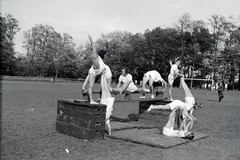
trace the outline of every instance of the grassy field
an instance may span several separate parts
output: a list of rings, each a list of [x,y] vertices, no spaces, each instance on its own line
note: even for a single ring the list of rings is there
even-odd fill
[[[55,131],[57,104],[57,100],[64,99],[77,99],[81,98],[81,83],[62,83],[32,82],[2,81],[1,97],[2,97],[1,106],[2,118],[1,116],[2,141],[1,160],[25,160],[29,159],[40,160],[80,160],[84,159],[89,160],[93,159],[104,160],[153,160],[157,159],[170,160],[181,159],[188,160],[240,160],[240,92],[234,91],[225,91],[222,102],[218,102],[217,92],[204,90],[191,90],[196,99],[204,104],[204,108],[193,113],[197,120],[193,127],[193,131],[209,134],[208,138],[203,139],[175,147],[168,149],[164,149],[108,138],[102,140],[92,141],[85,141],[60,134]],[[123,114],[128,112],[128,109],[122,107],[120,102],[114,106],[113,115]],[[178,88],[174,88],[172,96],[176,99],[184,100],[183,90]],[[131,106],[136,108],[137,102],[133,102],[129,107],[129,110],[134,110]],[[134,95],[134,99],[138,99],[138,95]],[[64,150],[69,149],[69,154]],[[168,96],[166,91],[164,96]],[[118,98],[121,99],[120,95]]]

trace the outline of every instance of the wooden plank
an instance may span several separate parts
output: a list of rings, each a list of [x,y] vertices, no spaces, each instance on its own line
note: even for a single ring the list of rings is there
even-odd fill
[[[105,130],[101,129],[89,129],[78,127],[72,125],[57,121],[56,124],[56,130],[60,133],[77,138],[84,139],[92,140],[103,139],[105,136]]]
[[[58,113],[57,117],[57,121],[72,125],[78,127],[89,129],[105,129],[105,120],[87,119],[80,119],[72,117],[65,115],[59,115]]]
[[[57,109],[57,114],[62,115],[66,115],[70,117],[81,119],[86,119],[90,120],[95,119],[100,120],[104,120],[106,116],[106,112],[103,112],[102,108],[101,110],[93,111],[93,112],[92,114],[91,110],[84,110],[86,111],[78,110],[74,110],[74,108],[68,108],[64,106],[60,105],[59,105]]]
[[[106,112],[106,107],[108,106],[101,104],[97,104],[81,103],[74,103],[74,101],[64,100],[58,100],[58,107],[65,108],[67,108],[78,111],[78,110],[84,112],[97,113],[101,113]]]

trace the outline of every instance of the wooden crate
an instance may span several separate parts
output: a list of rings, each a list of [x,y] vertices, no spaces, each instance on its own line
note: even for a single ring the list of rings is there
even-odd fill
[[[68,135],[74,137],[78,138],[91,140],[96,139],[100,139],[104,138],[105,130],[106,105],[98,104],[91,104],[86,101],[63,100],[59,100],[58,103],[57,113],[56,130],[60,133]]]

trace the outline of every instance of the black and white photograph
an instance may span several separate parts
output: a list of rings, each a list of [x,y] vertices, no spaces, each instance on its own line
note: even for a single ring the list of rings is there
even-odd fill
[[[0,154],[2,160],[240,160],[240,27],[240,0],[235,0],[0,0],[0,31],[1,67],[0,98],[1,102],[0,117],[1,145]]]

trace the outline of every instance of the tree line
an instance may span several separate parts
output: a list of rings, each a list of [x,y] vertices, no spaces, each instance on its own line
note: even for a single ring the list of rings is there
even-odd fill
[[[123,67],[128,69],[135,79],[142,79],[143,74],[148,71],[154,69],[160,72],[164,79],[166,79],[170,69],[169,60],[173,60],[177,57],[181,57],[182,63],[181,68],[186,77],[202,78],[211,77],[216,81],[220,79],[224,79],[228,81],[229,85],[233,85],[237,75],[240,79],[240,20],[233,17],[226,17],[219,15],[212,15],[207,22],[200,20],[192,20],[190,14],[185,13],[175,22],[173,27],[161,28],[163,27],[157,27],[151,30],[146,29],[144,33],[138,33],[134,34],[127,31],[114,31],[106,34],[102,34],[100,38],[96,40],[96,49],[107,51],[105,62],[111,69],[113,73],[113,78],[117,79],[120,74]],[[26,54],[16,53],[14,49],[14,38],[20,30],[18,22],[13,16],[8,14],[4,15],[0,14],[1,28],[1,75],[32,76],[57,77],[66,78],[85,78],[91,65],[89,56],[90,54],[89,44],[82,44],[78,47],[74,42],[72,36],[66,33],[59,33],[51,26],[47,25],[37,24],[27,31],[23,31],[24,37],[23,46],[26,50]]]

